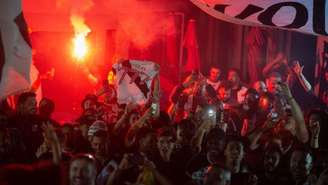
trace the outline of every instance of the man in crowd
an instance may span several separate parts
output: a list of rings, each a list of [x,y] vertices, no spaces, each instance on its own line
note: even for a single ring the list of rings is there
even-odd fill
[[[240,78],[240,74],[238,70],[236,69],[230,69],[228,72],[228,78],[227,78],[230,82],[232,86],[231,91],[232,89],[231,94],[232,98],[240,104],[244,101],[245,93],[246,95],[247,88],[241,80]]]
[[[9,123],[9,128],[13,129],[19,142],[21,147],[17,148],[18,149],[17,154],[22,152],[26,155],[19,155],[19,162],[31,162],[35,160],[35,153],[37,149],[42,142],[43,138],[42,136],[42,132],[40,120],[37,116],[37,107],[36,94],[32,92],[25,92],[20,95],[17,102],[15,114],[10,118]]]
[[[220,79],[221,74],[221,70],[217,67],[211,67],[210,69],[209,76],[206,81],[207,83],[207,84],[211,85],[214,89],[215,90],[217,90],[221,82]]]
[[[95,185],[95,181],[97,173],[96,161],[95,160],[91,155],[86,154],[82,154],[74,157],[71,161],[69,168],[69,185]]]

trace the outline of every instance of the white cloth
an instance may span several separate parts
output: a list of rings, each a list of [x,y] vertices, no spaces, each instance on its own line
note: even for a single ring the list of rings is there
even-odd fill
[[[21,1],[17,0],[0,0],[0,38],[2,47],[0,47],[0,52],[3,54],[4,58],[0,58],[0,60],[5,60],[0,62],[5,64],[0,67],[0,69],[2,72],[0,80],[0,99],[4,99],[10,95],[17,94],[30,89],[32,83],[30,77],[30,70],[32,62],[32,49],[29,44],[24,38],[21,31],[26,31],[27,36],[27,28],[22,24],[16,24],[15,19],[20,18],[18,21],[23,21],[24,23],[23,17],[19,17],[22,12],[21,5]]]
[[[214,89],[214,90],[218,90],[218,88],[221,83],[221,81],[215,82],[213,82],[208,79],[207,80],[207,84],[211,85]]]
[[[117,96],[119,104],[124,104],[133,103],[142,104],[146,103],[149,98],[151,91],[151,86],[153,78],[159,73],[158,65],[150,61],[146,61],[128,60],[130,61],[125,61],[121,63],[114,64],[113,67],[116,73],[116,77],[115,82],[117,89]]]

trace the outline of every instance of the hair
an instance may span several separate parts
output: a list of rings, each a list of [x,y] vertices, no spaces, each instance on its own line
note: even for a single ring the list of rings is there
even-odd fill
[[[154,130],[168,126],[171,122],[171,120],[167,112],[161,110],[160,113],[159,117],[156,119],[152,120],[151,124],[152,124],[153,129],[156,129]]]
[[[55,105],[54,101],[50,99],[45,97],[46,98],[42,98],[41,102],[44,101],[46,102],[46,104],[42,106],[41,107],[41,103],[39,108],[40,112],[44,113],[49,114],[53,113],[55,109]]]
[[[73,130],[74,129],[74,125],[73,127],[72,123],[67,122],[63,124],[62,123],[61,128],[62,128],[66,127]]]
[[[296,146],[292,149],[292,153],[298,151],[302,152],[302,153],[311,155],[312,158],[312,153],[310,148],[308,146],[298,145]]]
[[[282,75],[278,72],[274,72],[276,71],[269,73],[266,77],[267,79],[273,77],[278,78],[282,78]]]
[[[311,110],[307,112],[306,117],[306,121],[309,122],[310,116],[314,115],[318,115],[320,117],[320,121],[324,121],[325,119],[326,117],[327,119],[327,113],[326,113],[323,111],[319,109],[311,109]]]
[[[145,127],[143,127],[139,129],[136,134],[136,140],[138,140],[138,141],[142,138],[144,138],[148,135],[153,134],[153,133],[152,129]]]
[[[225,150],[230,142],[237,142],[242,144],[245,150],[245,147],[246,149],[248,144],[247,142],[243,137],[234,135],[229,135],[226,137],[226,141],[224,149]]]
[[[225,135],[224,131],[220,128],[216,128],[218,127],[211,129],[207,135],[206,138],[206,142],[213,139],[216,140],[220,140],[225,139]]]
[[[178,128],[184,129],[192,131],[195,130],[195,126],[192,121],[191,119],[182,119],[177,125]]]
[[[232,85],[230,81],[224,80],[226,81],[222,81],[222,84],[221,82],[218,88],[219,90],[220,88],[231,89],[232,87]]]
[[[17,103],[17,105],[21,105],[26,102],[27,99],[31,97],[36,97],[36,94],[33,92],[25,92],[21,94],[20,93]]]
[[[209,71],[209,73],[211,69],[218,69],[219,73],[221,73],[222,72],[219,66],[211,66]]]
[[[103,130],[98,130],[100,131],[96,131],[92,136],[92,138],[95,137],[99,137],[105,139],[107,139],[108,135],[108,133],[107,132]]]
[[[157,130],[157,135],[156,133],[157,138],[164,137],[172,137],[175,141],[176,139],[176,132],[174,128],[172,127],[164,127],[166,128],[161,128]]]
[[[235,68],[230,68],[228,71],[228,73],[233,72],[237,73],[240,77],[240,70]]]
[[[249,88],[246,92],[246,94],[253,94],[257,96],[258,97],[259,97],[259,93],[253,88]]]
[[[90,100],[94,102],[95,103],[97,103],[98,99],[96,95],[91,94],[87,94],[84,98],[81,103],[81,107],[84,109],[84,105],[86,101]]]
[[[282,156],[282,152],[281,149],[278,144],[272,143],[270,143],[265,147],[264,152],[267,153],[271,153],[278,152],[280,156],[281,154]]]
[[[70,162],[70,166],[74,161],[79,160],[83,160],[89,163],[94,167],[95,171],[96,172],[97,169],[97,164],[96,160],[93,155],[85,153],[79,153],[72,157],[71,161]],[[96,173],[95,172],[95,174],[96,176]]]

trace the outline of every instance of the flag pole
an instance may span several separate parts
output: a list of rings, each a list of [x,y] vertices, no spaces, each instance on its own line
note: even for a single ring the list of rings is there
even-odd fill
[[[181,16],[182,22],[181,21],[181,26],[180,30],[181,28],[180,40],[179,55],[179,59],[178,76],[178,82],[181,83],[182,73],[183,69],[182,71],[183,61],[183,53],[184,53],[183,51],[184,47],[183,49],[184,41],[184,33],[185,21],[185,17],[184,13],[180,12],[176,12],[175,14]]]

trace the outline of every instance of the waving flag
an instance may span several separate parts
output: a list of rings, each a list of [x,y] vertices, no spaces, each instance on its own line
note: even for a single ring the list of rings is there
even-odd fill
[[[328,37],[318,37],[317,42],[317,49],[315,71],[315,75],[314,92],[322,101],[328,105],[328,89],[327,84],[325,81],[325,74],[328,70]]]
[[[186,63],[184,66],[184,70],[186,71],[199,70],[200,66],[200,59],[198,49],[199,48],[198,46],[196,30],[196,21],[194,20],[189,20],[187,28],[186,33],[184,40],[184,47],[186,48],[187,54],[187,58]]]
[[[116,76],[115,80],[118,102],[120,104],[135,103],[142,104],[146,102],[149,98],[151,91],[151,84],[154,77],[159,73],[159,69],[158,65],[152,62],[148,61],[128,60],[112,65]]]
[[[21,0],[1,0],[0,3],[0,99],[3,99],[10,95],[16,94],[26,90],[30,89],[31,85],[30,73],[30,69],[32,61],[32,54],[31,43],[28,36],[27,26],[24,18],[22,13]]]
[[[232,23],[253,26],[261,26],[274,27],[293,30],[318,35],[327,35],[328,26],[326,24],[328,16],[328,6],[325,0],[295,0],[291,1],[281,0],[190,0],[191,2],[210,15],[216,18]]]

